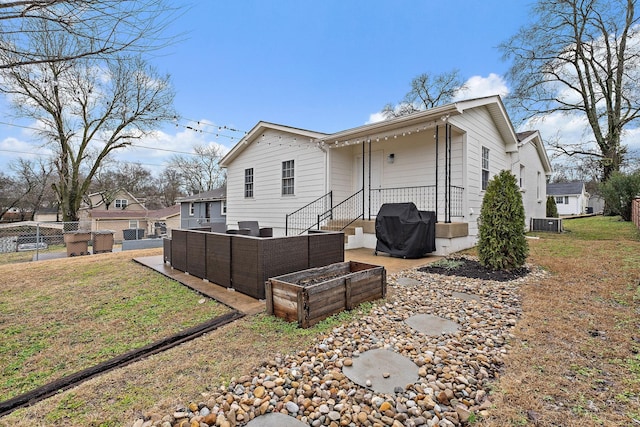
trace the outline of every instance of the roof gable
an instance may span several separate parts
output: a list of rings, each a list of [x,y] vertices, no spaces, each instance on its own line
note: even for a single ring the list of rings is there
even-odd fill
[[[233,161],[247,146],[255,142],[267,130],[275,130],[300,136],[312,140],[319,138],[327,134],[319,132],[311,131],[283,125],[260,121],[221,159],[220,164],[221,167],[227,167],[229,163]]]
[[[551,163],[549,159],[540,134],[536,129],[531,131],[527,131],[521,132],[516,135],[521,146],[528,144],[530,144],[534,146],[543,165],[546,175],[550,175],[552,172],[552,168]]]
[[[581,181],[576,181],[572,182],[550,183],[547,184],[547,194],[556,196],[565,195],[579,195],[583,193],[585,184]]]

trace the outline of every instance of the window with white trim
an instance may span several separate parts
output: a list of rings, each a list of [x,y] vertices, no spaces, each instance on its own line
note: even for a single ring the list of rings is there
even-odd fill
[[[254,195],[254,173],[253,168],[247,168],[249,169],[245,169],[244,190],[244,197],[247,198],[252,198]]]
[[[569,197],[567,196],[556,196],[555,199],[556,200],[556,204],[569,204]]]
[[[129,220],[129,229],[135,229],[139,228],[139,224],[138,220]]]
[[[282,195],[294,195],[294,160],[282,161]]]
[[[489,150],[488,148],[483,146],[482,149],[482,177],[481,175],[482,183],[482,190],[486,190],[488,185],[489,179]]]
[[[226,200],[222,200],[221,203],[221,215],[226,215],[227,213],[227,204]]]
[[[190,202],[189,205],[189,214],[190,216],[194,216],[195,214],[195,206],[193,202]]]
[[[119,208],[124,209],[128,206],[128,200],[126,199],[115,199],[114,204],[115,208]]]
[[[519,181],[520,189],[524,189],[525,185],[525,167],[524,165],[520,165],[520,172]]]

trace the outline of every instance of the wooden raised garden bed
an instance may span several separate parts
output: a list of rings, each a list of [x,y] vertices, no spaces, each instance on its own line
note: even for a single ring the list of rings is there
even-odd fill
[[[289,322],[297,321],[300,327],[306,328],[317,323],[333,314],[346,310],[350,310],[363,302],[377,300],[386,296],[386,272],[384,267],[351,261],[332,264],[327,266],[310,269],[271,278],[265,284],[267,313],[284,319]]]

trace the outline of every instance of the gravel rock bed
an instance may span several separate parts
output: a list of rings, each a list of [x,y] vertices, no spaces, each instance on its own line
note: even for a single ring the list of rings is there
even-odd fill
[[[174,427],[241,426],[258,416],[272,412],[284,413],[312,426],[436,426],[440,427],[463,426],[489,413],[490,407],[489,384],[499,373],[510,347],[511,332],[521,313],[518,288],[523,282],[535,280],[546,273],[531,267],[529,275],[507,282],[492,281],[428,273],[414,269],[388,276],[389,297],[376,303],[370,313],[351,323],[335,328],[312,348],[289,355],[282,355],[265,363],[250,374],[232,380],[229,386],[204,394],[202,400],[177,408],[173,414],[149,414],[133,423],[135,427],[151,426]],[[365,351],[379,348],[390,349],[411,359],[419,368],[417,381],[395,389],[393,394],[382,394],[353,383],[342,373],[342,367],[357,363],[357,358]],[[460,329],[454,333],[431,336],[415,331],[403,321],[414,314],[432,314],[460,323]],[[480,301],[464,301],[453,296],[452,291],[480,295]],[[415,279],[418,284],[411,286],[397,285],[396,280],[401,277]]]

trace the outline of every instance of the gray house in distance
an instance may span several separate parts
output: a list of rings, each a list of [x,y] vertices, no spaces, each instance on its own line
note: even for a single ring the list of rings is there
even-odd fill
[[[204,227],[214,223],[226,224],[226,186],[216,189],[181,198],[176,201],[180,203],[180,221],[182,229],[190,229]]]

